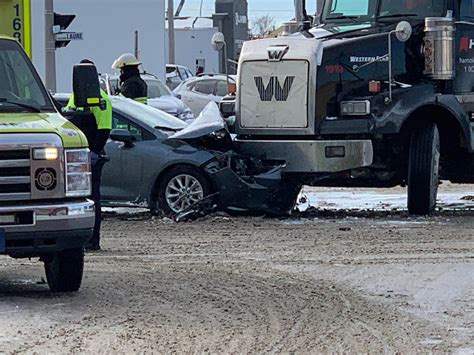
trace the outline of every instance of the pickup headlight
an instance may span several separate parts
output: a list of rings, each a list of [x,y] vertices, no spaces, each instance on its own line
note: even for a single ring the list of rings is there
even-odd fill
[[[36,160],[57,160],[59,156],[58,148],[54,147],[50,147],[48,148],[37,148],[33,150],[33,159]]]
[[[66,173],[66,196],[70,197],[87,196],[91,196],[91,178],[90,155],[89,149],[72,149],[65,151]]]

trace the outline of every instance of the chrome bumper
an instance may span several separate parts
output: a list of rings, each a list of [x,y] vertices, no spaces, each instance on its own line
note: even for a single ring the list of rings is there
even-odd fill
[[[294,173],[335,173],[370,166],[373,162],[374,155],[372,141],[370,140],[342,140],[320,141],[291,141],[237,140],[239,153],[250,155],[261,160],[274,161],[278,161],[285,164],[284,171]],[[341,153],[334,155],[334,151]]]
[[[94,228],[94,203],[90,200],[86,200],[75,202],[54,203],[42,204],[23,204],[20,206],[0,206],[0,228],[4,229],[7,236],[11,233],[29,233],[55,231],[66,231],[88,229]],[[13,218],[15,222],[11,223]],[[18,217],[22,215],[22,219]]]

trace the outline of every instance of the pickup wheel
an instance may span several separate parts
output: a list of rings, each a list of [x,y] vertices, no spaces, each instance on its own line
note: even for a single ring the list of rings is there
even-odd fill
[[[79,290],[82,280],[84,265],[84,250],[81,248],[77,249],[67,250],[53,254],[52,257],[44,262],[46,276],[49,287],[52,292],[74,292]]]
[[[435,210],[439,183],[440,147],[440,137],[438,128],[433,122],[413,132],[411,137],[408,172],[408,210],[411,215],[429,215]]]

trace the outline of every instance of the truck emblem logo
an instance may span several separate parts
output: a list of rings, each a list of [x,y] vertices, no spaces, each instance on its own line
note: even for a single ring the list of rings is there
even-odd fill
[[[289,49],[289,45],[280,45],[278,46],[274,46],[270,47],[267,49],[269,58],[269,61],[274,62],[278,62],[282,60],[284,56],[288,53]]]
[[[264,84],[263,77],[256,77],[254,78],[259,94],[261,101],[266,102],[271,102],[275,97],[276,101],[283,102],[288,100],[289,94],[293,85],[295,77],[293,76],[286,77],[282,88],[279,80],[277,76],[272,76],[266,86]]]

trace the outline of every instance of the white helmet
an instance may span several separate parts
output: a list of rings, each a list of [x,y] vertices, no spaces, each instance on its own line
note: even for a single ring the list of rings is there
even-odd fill
[[[129,53],[124,53],[126,54],[123,54],[113,62],[112,67],[114,69],[120,69],[126,66],[137,66],[141,64],[138,60],[134,55]]]

